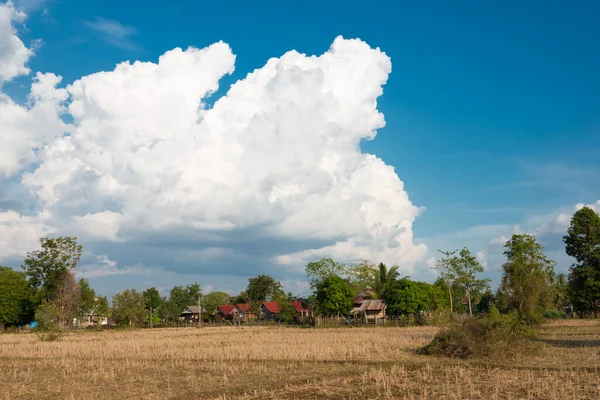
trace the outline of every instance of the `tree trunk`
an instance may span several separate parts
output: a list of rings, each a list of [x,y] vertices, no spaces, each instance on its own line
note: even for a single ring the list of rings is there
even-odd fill
[[[453,313],[453,301],[452,296],[451,289],[450,285],[448,285],[448,289],[449,293],[450,303],[451,313]]]
[[[469,313],[471,317],[473,315],[472,310],[472,306],[471,299],[470,288],[467,292],[468,297]]]

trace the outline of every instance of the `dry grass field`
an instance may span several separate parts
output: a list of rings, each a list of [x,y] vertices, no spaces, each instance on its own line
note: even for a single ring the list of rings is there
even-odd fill
[[[600,324],[596,321],[570,321],[549,323],[537,331],[542,345],[539,355],[513,360],[452,360],[416,355],[415,350],[429,342],[437,331],[434,327],[382,328],[301,329],[278,327],[222,327],[67,333],[60,342],[40,342],[34,334],[0,334],[0,399],[271,399],[383,399],[387,398],[434,399],[600,399]]]

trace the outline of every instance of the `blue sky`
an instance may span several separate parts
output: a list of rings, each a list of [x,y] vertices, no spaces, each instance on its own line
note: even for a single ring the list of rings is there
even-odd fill
[[[240,4],[191,2],[172,4],[150,1],[106,1],[102,2],[23,0],[15,4],[29,15],[17,34],[27,46],[36,38],[44,42],[26,64],[33,71],[51,72],[63,77],[62,86],[99,71],[112,71],[122,60],[156,62],[160,55],[176,47],[204,47],[223,40],[236,56],[234,72],[221,78],[218,91],[207,100],[209,107],[229,90],[230,85],[273,58],[292,50],[309,55],[323,55],[336,37],[359,38],[373,48],[379,47],[391,60],[392,69],[376,108],[385,115],[386,124],[372,141],[361,140],[362,152],[376,154],[387,164],[393,166],[414,206],[427,208],[412,224],[415,241],[428,244],[428,253],[412,272],[420,279],[433,279],[424,262],[434,256],[437,247],[448,249],[466,244],[489,265],[486,273],[497,282],[500,250],[491,242],[517,229],[536,231],[553,224],[559,214],[571,214],[578,203],[595,204],[600,198],[600,133],[600,55],[596,48],[600,30],[597,20],[600,10],[598,2],[578,2],[576,8],[560,2],[423,2],[266,2]],[[250,273],[236,268],[233,260],[227,276],[199,276],[177,275],[188,267],[173,268],[168,282],[204,279],[208,285],[236,292]],[[31,75],[22,75],[7,82],[1,90],[23,105],[31,82]],[[568,268],[568,258],[561,256],[559,227],[539,238],[554,252],[561,270]],[[20,195],[20,174],[3,180],[3,192]],[[90,244],[119,265],[118,251],[108,254],[112,245]],[[112,291],[115,276],[95,277],[103,290]],[[139,277],[122,275],[126,284],[141,285]],[[291,273],[270,268],[265,269],[286,280]],[[299,274],[291,274],[293,281],[303,279]],[[132,264],[133,256],[124,263]]]

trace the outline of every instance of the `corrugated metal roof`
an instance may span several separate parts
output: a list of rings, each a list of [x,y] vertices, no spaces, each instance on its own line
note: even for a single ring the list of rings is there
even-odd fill
[[[297,300],[292,302],[293,307],[297,310],[296,311],[300,313],[304,313],[308,312],[308,309],[303,307],[302,302],[302,301]]]
[[[235,307],[244,312],[250,311],[250,304],[246,303],[237,303]]]
[[[264,302],[263,305],[272,313],[278,313],[281,311],[282,307],[276,302]]]
[[[199,312],[199,306],[187,306],[182,312],[181,314],[192,313],[194,314],[198,314]]]
[[[377,300],[364,300],[360,308],[361,311],[378,311],[385,310],[386,306],[383,300],[379,299],[375,299]]]
[[[219,305],[218,308],[223,314],[227,315],[231,314],[235,307],[232,305]]]

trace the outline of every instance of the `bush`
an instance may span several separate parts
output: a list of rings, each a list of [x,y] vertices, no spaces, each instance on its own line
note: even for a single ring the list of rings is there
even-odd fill
[[[38,338],[42,341],[47,342],[51,342],[60,340],[63,335],[63,331],[59,329],[54,329],[50,330],[44,330],[36,331],[36,334]]]
[[[517,355],[532,351],[536,347],[529,339],[533,338],[533,333],[518,317],[516,313],[502,315],[493,307],[490,313],[484,314],[470,318],[458,323],[452,323],[446,328],[439,332],[431,343],[418,351],[419,354],[442,356],[454,358],[484,357],[505,358],[512,358]]]
[[[555,309],[550,309],[552,310],[547,310],[544,315],[545,318],[552,319],[562,319],[567,317],[567,314],[563,311]]]

